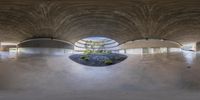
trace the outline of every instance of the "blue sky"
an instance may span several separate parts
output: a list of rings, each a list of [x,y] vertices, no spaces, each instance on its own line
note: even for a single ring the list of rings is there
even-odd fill
[[[106,39],[110,39],[109,38],[103,37],[87,37],[89,38],[85,38],[84,40],[88,40],[97,41]]]

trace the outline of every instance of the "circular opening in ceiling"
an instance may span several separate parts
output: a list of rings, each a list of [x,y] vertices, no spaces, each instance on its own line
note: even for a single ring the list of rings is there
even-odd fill
[[[118,48],[119,43],[112,39],[104,37],[87,37],[89,38],[85,38],[80,40],[75,43],[75,47],[74,48],[77,53],[79,52],[81,53],[89,51],[98,52],[111,51],[113,52],[119,49]]]
[[[112,39],[104,37],[89,37],[80,40],[76,42],[74,47],[75,51],[75,54],[71,55],[70,58],[72,60],[80,64],[86,65],[89,66],[107,66],[111,65],[116,64],[126,59],[128,57],[125,55],[117,53],[119,52],[119,46],[118,48],[119,43]]]

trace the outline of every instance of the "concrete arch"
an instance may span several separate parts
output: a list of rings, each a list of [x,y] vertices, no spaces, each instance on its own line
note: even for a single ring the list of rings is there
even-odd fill
[[[199,22],[200,16],[200,1],[198,0],[131,0],[115,0],[115,3],[111,0],[54,0],[8,0],[0,0],[0,41],[15,41],[17,42],[31,38],[44,37],[51,37],[62,40],[67,41],[74,43],[82,38],[89,36],[94,36],[99,35],[108,37],[113,39],[119,42],[120,44],[129,41],[148,38],[154,38],[171,40],[176,41],[181,43],[188,42],[188,38],[190,42],[199,41],[199,38],[192,38],[195,37],[200,37],[199,33],[200,21]]]
[[[128,49],[143,48],[159,48],[163,47],[170,48],[179,48],[182,46],[178,43],[173,41],[165,40],[154,39],[150,39],[146,40],[147,39],[144,39],[140,40],[130,41],[120,45],[120,47],[119,45],[120,49]]]
[[[65,53],[72,52],[74,48],[73,44],[70,43],[65,41],[55,39],[45,38],[39,38],[37,39],[31,39],[23,41],[18,44],[18,52],[20,53],[33,54],[50,55],[64,55]]]

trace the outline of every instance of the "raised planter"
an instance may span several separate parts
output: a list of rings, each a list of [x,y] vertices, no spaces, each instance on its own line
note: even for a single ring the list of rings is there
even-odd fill
[[[122,61],[124,61],[127,57],[126,55],[114,53],[110,53],[112,54],[87,54],[89,55],[83,54],[74,54],[69,57],[72,60],[80,64],[86,65],[89,66],[107,66],[119,63]]]

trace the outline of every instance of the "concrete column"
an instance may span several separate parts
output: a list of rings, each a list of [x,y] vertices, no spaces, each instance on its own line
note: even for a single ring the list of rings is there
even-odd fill
[[[200,42],[197,42],[195,46],[196,46],[196,51],[200,51]]]
[[[192,50],[197,51],[197,43],[195,43],[192,48]]]
[[[1,42],[0,40],[0,51],[2,51],[2,47]]]

